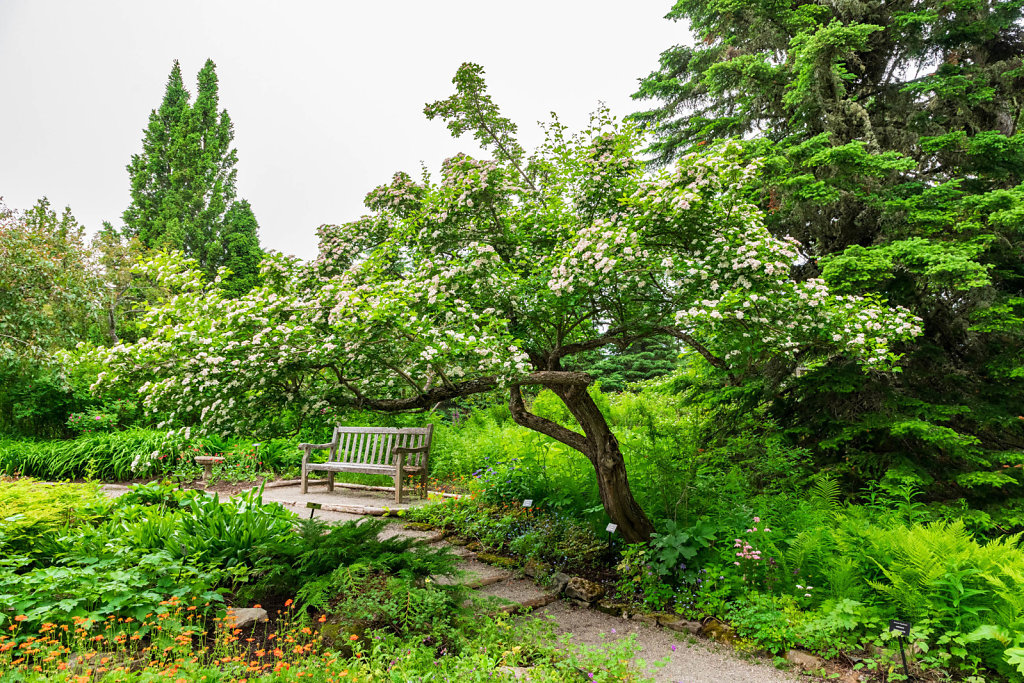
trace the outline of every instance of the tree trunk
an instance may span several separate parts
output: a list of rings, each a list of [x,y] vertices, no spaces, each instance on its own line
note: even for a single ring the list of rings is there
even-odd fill
[[[623,539],[629,543],[647,541],[655,529],[633,497],[629,485],[624,461],[617,439],[611,431],[603,414],[588,392],[585,384],[559,385],[547,385],[564,403],[583,429],[583,436],[526,411],[517,387],[512,389],[510,404],[513,417],[518,424],[548,435],[583,453],[595,468],[600,498],[606,512]]]

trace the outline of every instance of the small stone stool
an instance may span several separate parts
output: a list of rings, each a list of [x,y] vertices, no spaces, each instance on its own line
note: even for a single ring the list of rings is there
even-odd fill
[[[196,456],[193,461],[203,466],[204,472],[202,480],[205,481],[209,480],[212,475],[212,465],[224,462],[224,458],[219,456]]]

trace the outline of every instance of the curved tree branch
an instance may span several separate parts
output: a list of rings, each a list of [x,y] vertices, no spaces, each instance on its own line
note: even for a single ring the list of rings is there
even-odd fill
[[[583,435],[562,426],[552,421],[529,412],[525,406],[519,386],[511,386],[509,405],[513,420],[519,425],[546,435],[586,455],[586,439]]]
[[[499,382],[495,377],[490,376],[462,382],[444,385],[424,390],[416,395],[400,399],[375,399],[359,394],[349,382],[340,383],[355,395],[354,404],[361,407],[382,412],[399,412],[429,409],[439,402],[490,391],[499,387]],[[512,386],[530,385],[565,386],[587,386],[594,380],[586,373],[561,371],[539,371],[511,382]]]

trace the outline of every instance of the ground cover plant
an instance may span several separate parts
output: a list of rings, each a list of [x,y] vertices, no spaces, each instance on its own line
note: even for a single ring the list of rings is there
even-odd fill
[[[530,666],[541,680],[561,680],[588,670],[598,680],[637,680],[628,644],[601,654],[554,646],[549,627],[539,623],[512,624],[507,618],[493,619],[465,603],[466,591],[458,585],[440,585],[433,578],[453,574],[456,558],[450,551],[407,538],[380,538],[386,522],[377,520],[329,525],[319,520],[302,520],[276,503],[263,503],[258,488],[229,500],[159,482],[134,487],[118,499],[107,499],[94,483],[49,485],[24,479],[0,482],[0,668],[0,680],[77,680],[95,675],[108,680],[157,680],[162,677],[215,680],[306,675],[321,680],[410,680],[430,672],[488,681],[496,667]],[[228,610],[254,602],[277,607],[270,622],[257,631],[231,629]]]
[[[555,638],[550,624],[536,620],[515,620],[509,617],[479,618],[464,634],[458,652],[450,652],[430,636],[407,637],[376,631],[366,635],[344,633],[339,646],[323,636],[326,625],[305,620],[290,606],[282,610],[272,627],[249,634],[226,627],[227,618],[208,628],[188,610],[193,604],[172,599],[151,617],[138,622],[113,620],[103,623],[99,640],[87,621],[67,630],[45,625],[38,634],[28,636],[19,628],[0,634],[0,681],[138,681],[313,681],[339,683],[354,681],[518,681],[511,667],[529,667],[531,680],[553,682],[578,680],[638,682],[644,680],[630,661],[636,649],[628,639],[604,648],[571,647]]]

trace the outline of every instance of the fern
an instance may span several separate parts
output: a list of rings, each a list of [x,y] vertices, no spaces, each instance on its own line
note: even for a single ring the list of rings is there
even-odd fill
[[[812,498],[819,503],[830,512],[835,512],[840,508],[841,490],[838,482],[828,475],[822,475],[815,480],[812,489]]]

